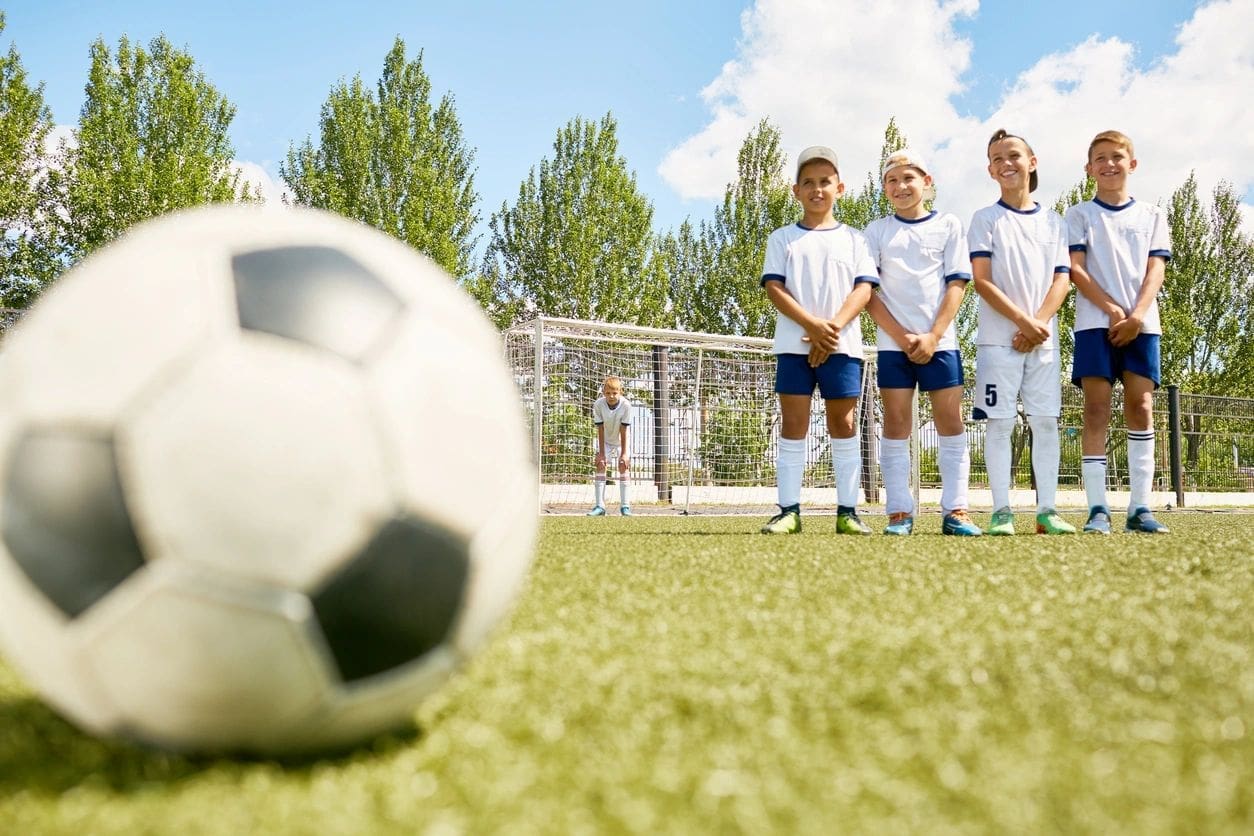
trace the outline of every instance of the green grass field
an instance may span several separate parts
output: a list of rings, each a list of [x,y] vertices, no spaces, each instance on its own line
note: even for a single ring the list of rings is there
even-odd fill
[[[348,756],[305,763],[184,759],[89,738],[62,722],[0,665],[0,834],[666,833],[1254,833],[1254,514],[1166,514],[1174,535],[960,540],[938,536],[939,517],[921,518],[922,532],[909,539],[835,537],[831,517],[809,517],[802,536],[769,538],[756,534],[758,518],[546,518],[531,581],[511,619],[465,671],[419,709],[417,735],[382,739]]]

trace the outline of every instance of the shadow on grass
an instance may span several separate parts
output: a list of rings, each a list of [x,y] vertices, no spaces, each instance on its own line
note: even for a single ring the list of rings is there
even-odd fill
[[[317,765],[346,765],[359,758],[374,757],[409,746],[423,736],[419,728],[389,733],[354,747],[312,755],[270,759],[244,753],[215,755],[188,755],[172,753],[126,741],[101,739],[82,732],[36,698],[18,696],[0,700],[0,798],[20,790],[53,796],[83,785],[125,794],[159,785],[173,786],[207,772],[244,774],[257,767],[279,768],[294,774],[307,772]]]

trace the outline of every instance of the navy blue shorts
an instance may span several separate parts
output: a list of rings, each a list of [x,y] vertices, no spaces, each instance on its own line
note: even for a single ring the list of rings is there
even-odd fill
[[[817,386],[824,400],[855,398],[861,395],[863,360],[842,354],[833,354],[817,368],[810,367],[806,354],[778,354],[777,359],[777,369],[775,391],[779,394],[811,396]]]
[[[1129,344],[1122,347],[1113,347],[1107,336],[1107,329],[1086,329],[1075,332],[1075,344],[1071,379],[1073,384],[1080,386],[1083,377],[1100,377],[1113,384],[1121,380],[1125,371],[1150,379],[1157,389],[1160,384],[1161,371],[1160,354],[1160,336],[1156,334],[1140,334]]]
[[[900,351],[879,351],[877,359],[877,380],[880,389],[913,389],[917,386],[923,392],[936,391],[964,385],[964,378],[960,354],[957,349],[936,351],[930,361],[924,364],[917,364],[910,361],[905,353]]]

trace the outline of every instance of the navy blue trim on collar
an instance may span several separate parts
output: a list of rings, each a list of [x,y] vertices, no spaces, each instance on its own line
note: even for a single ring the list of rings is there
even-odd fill
[[[796,226],[801,229],[808,232],[828,232],[840,229],[844,224],[837,222],[836,226],[825,228],[813,228],[804,226],[800,221],[796,222]]]
[[[1132,206],[1136,201],[1130,196],[1128,202],[1120,206],[1116,206],[1108,204],[1094,197],[1093,202],[1099,206],[1110,211],[1121,211]]]
[[[912,225],[928,221],[935,217],[938,213],[933,209],[929,214],[921,218],[915,219],[906,219],[894,213],[893,217],[899,222]]]
[[[998,199],[997,204],[1007,210],[1022,215],[1031,215],[1040,211],[1042,207],[1039,203],[1034,202],[1034,208],[1027,210],[1023,210],[1013,207],[1006,203],[1002,199]]]

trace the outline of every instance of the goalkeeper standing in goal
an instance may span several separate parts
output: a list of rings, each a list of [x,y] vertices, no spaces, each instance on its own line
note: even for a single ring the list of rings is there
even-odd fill
[[[628,467],[629,463],[628,432],[631,414],[631,403],[623,394],[623,382],[618,376],[609,376],[603,381],[602,396],[595,401],[593,408],[593,418],[597,431],[597,451],[595,459],[595,506],[586,516],[606,516],[604,501],[608,464],[612,461],[617,462],[620,510],[621,516],[630,516]]]
[[[760,530],[766,534],[785,534],[801,532],[800,502],[812,398],[816,385],[824,401],[838,501],[836,532],[843,534],[871,534],[870,528],[857,517],[856,508],[862,460],[855,424],[857,400],[861,392],[863,356],[859,317],[879,280],[863,233],[834,220],[833,205],[844,189],[835,152],[826,146],[811,146],[799,154],[793,194],[803,207],[803,220],[770,233],[761,282],[777,314],[772,352],[778,358],[775,389],[780,401],[781,429],[777,455],[778,513]]]

